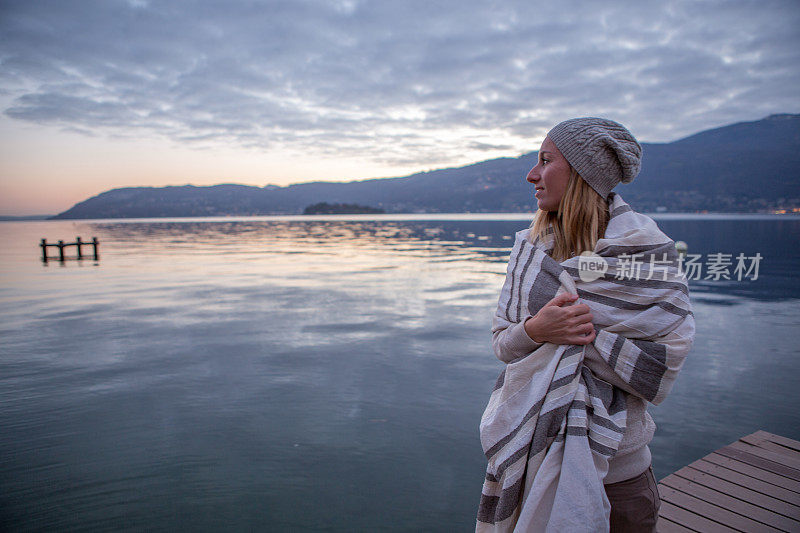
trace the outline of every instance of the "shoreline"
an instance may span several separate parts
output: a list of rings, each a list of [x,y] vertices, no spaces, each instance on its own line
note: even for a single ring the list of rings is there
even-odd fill
[[[324,220],[343,221],[420,221],[471,220],[502,221],[531,220],[535,213],[395,213],[373,214],[330,214],[308,215],[297,214],[271,215],[192,216],[186,217],[151,217],[56,219],[40,216],[0,217],[0,222],[66,222],[64,221],[98,223],[103,222],[128,223],[209,222],[283,221],[320,221]],[[706,213],[678,212],[642,212],[655,220],[737,220],[800,220],[800,213],[768,213],[710,212]]]

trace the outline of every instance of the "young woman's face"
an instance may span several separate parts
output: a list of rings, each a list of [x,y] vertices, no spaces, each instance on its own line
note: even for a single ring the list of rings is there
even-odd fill
[[[548,136],[542,144],[538,154],[538,164],[531,169],[526,178],[528,182],[533,183],[536,189],[535,196],[538,202],[538,209],[546,211],[557,211],[567,186],[571,173],[570,165]]]

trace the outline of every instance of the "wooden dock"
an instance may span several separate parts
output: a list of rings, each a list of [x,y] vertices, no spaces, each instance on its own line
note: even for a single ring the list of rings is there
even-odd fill
[[[758,532],[765,531],[800,532],[800,442],[763,431],[757,431],[700,459],[662,479],[658,485],[661,503],[657,530],[662,533],[683,532]]]
[[[76,241],[72,243],[66,243],[62,240],[58,240],[57,243],[48,243],[46,239],[42,237],[40,244],[42,251],[42,261],[46,264],[51,259],[57,259],[63,264],[65,260],[65,249],[71,247],[75,247],[78,255],[74,258],[80,260],[84,258],[83,246],[91,247],[93,251],[93,260],[99,260],[98,247],[99,243],[97,237],[93,237],[92,241],[82,241],[80,237],[76,237]],[[58,257],[52,257],[48,255],[48,248],[57,248],[59,254]]]

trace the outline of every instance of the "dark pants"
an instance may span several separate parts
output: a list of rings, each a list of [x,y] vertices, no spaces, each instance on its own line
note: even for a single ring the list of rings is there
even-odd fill
[[[626,533],[655,532],[660,502],[657,485],[651,467],[640,475],[630,479],[615,483],[605,485],[605,490],[611,506],[610,523],[610,533]]]

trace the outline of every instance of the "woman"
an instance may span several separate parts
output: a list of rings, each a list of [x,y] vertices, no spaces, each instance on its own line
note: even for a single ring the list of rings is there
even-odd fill
[[[534,187],[539,209],[530,228],[517,234],[493,325],[493,343],[497,357],[506,364],[481,421],[481,441],[489,462],[478,515],[477,531],[654,531],[660,504],[648,446],[656,427],[646,410],[646,402],[660,403],[670,390],[694,337],[694,323],[685,277],[680,273],[674,242],[661,232],[653,220],[632,210],[613,189],[619,182],[630,182],[640,169],[641,147],[625,126],[603,118],[580,118],[561,122],[550,131],[541,146],[538,162],[526,178]]]

